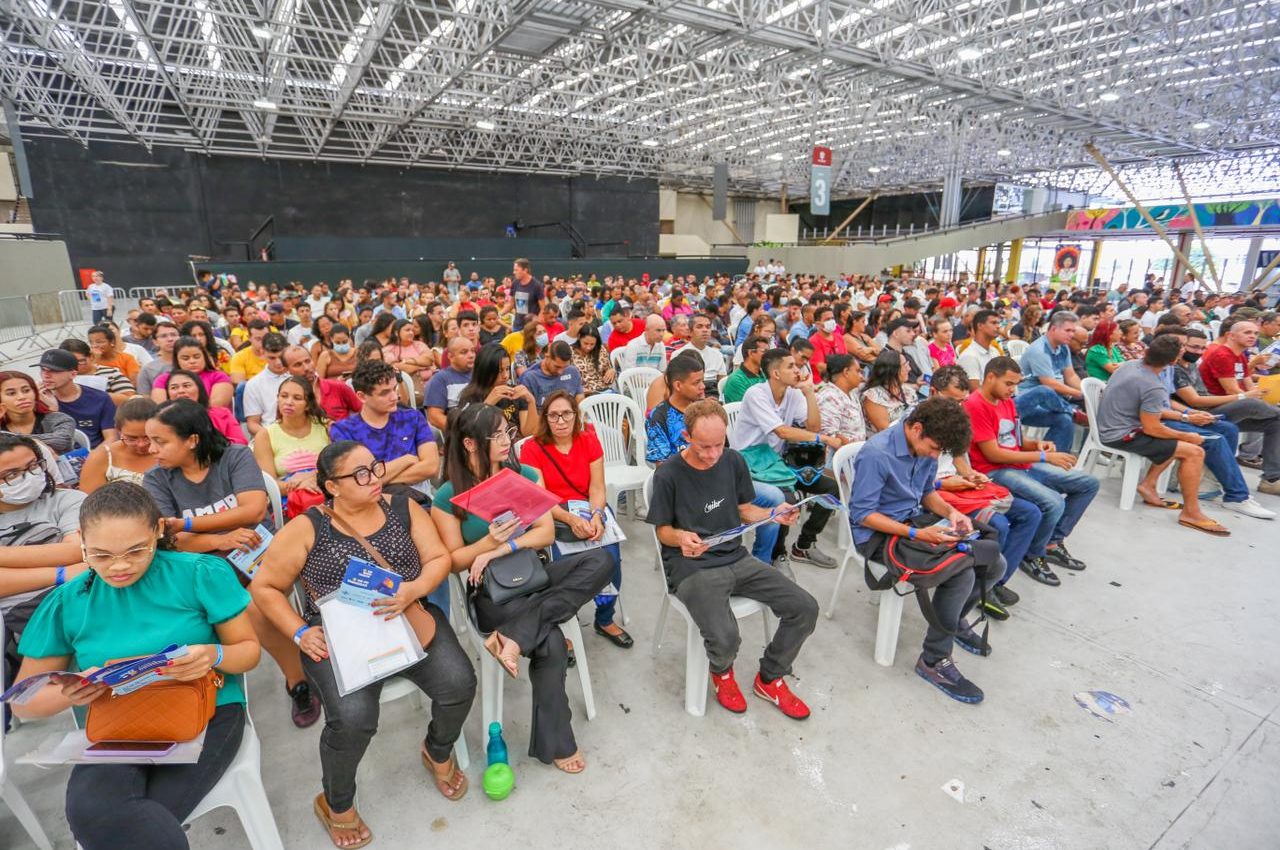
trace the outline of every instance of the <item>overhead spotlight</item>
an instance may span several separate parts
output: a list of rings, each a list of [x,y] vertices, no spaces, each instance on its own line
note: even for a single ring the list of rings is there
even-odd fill
[[[877,166],[869,166],[867,170],[872,174],[877,174],[881,172],[881,168]]]
[[[1007,157],[1011,155],[1011,150],[1007,148],[1001,148],[996,151],[997,156],[1003,157]]]
[[[278,104],[273,101],[265,99],[258,99],[253,101],[253,106],[257,109],[269,111],[274,111],[278,110]]]
[[[1205,130],[1209,129],[1213,125],[1208,121],[1203,120],[1196,122],[1192,125],[1193,129],[1198,130]]]
[[[641,145],[648,147],[658,147],[660,143],[657,139],[650,138],[642,140]]]
[[[784,159],[784,155],[778,151],[774,153],[770,154],[766,158],[772,161],[781,161]]]
[[[275,33],[266,23],[258,22],[251,25],[250,29],[253,35],[258,38],[264,40],[268,40],[274,37]]]
[[[977,60],[983,55],[983,51],[979,49],[971,47],[966,47],[958,50],[956,56],[962,61],[969,62]]]
[[[475,124],[476,128],[483,131],[491,131],[496,128],[496,124],[490,120],[477,120]]]
[[[1112,91],[1104,91],[1099,96],[1099,100],[1106,102],[1114,102],[1119,100],[1121,96],[1117,93]]]

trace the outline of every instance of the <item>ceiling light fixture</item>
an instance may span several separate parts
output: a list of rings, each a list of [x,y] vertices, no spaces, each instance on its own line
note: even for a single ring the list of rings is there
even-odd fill
[[[1104,91],[1099,96],[1099,100],[1106,102],[1114,102],[1119,100],[1121,96],[1117,93],[1112,91]]]
[[[274,37],[275,33],[266,23],[259,22],[251,25],[250,28],[253,35],[258,38],[264,40],[268,40]]]
[[[1193,129],[1198,130],[1205,130],[1209,129],[1213,125],[1208,121],[1203,120],[1196,122],[1192,125]]]
[[[968,47],[957,50],[957,57],[962,61],[968,62],[977,60],[983,55],[983,51],[977,48]]]
[[[648,147],[655,147],[659,146],[660,142],[656,139],[649,138],[642,140],[641,145]]]
[[[1007,148],[1001,148],[996,151],[997,156],[1004,157],[1010,156],[1012,152]]]
[[[877,166],[869,166],[867,170],[872,174],[877,174],[881,172],[881,168]]]
[[[273,111],[278,110],[278,104],[273,101],[265,99],[258,99],[253,101],[254,108],[262,110]]]
[[[475,124],[476,128],[483,131],[491,131],[495,129],[497,125],[493,122],[488,120],[477,120]]]
[[[784,155],[779,152],[774,152],[776,153],[769,154],[767,158],[772,161],[781,161],[784,159]]]

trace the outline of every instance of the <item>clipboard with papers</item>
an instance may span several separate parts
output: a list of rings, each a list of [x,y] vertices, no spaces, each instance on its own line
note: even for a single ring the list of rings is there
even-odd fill
[[[776,521],[776,513],[757,521],[737,526],[709,537],[702,538],[703,544],[712,547],[736,539],[761,526]],[[829,510],[843,510],[842,506],[838,499],[828,494],[815,494],[793,504],[787,505],[779,505],[775,510],[785,507],[789,510],[797,510],[806,503],[814,502]]]
[[[563,554],[573,554],[608,545],[625,541],[627,537],[613,515],[612,509],[606,508],[605,513],[604,531],[599,540],[582,540],[567,542],[557,540],[556,545]],[[567,508],[570,512],[589,519],[591,511],[589,503],[582,500],[569,500]]]
[[[372,608],[357,606],[341,599],[336,591],[315,602],[321,615],[332,668],[340,695],[345,696],[374,682],[390,676],[415,664],[426,656],[408,619],[402,616],[389,620],[375,614]]]

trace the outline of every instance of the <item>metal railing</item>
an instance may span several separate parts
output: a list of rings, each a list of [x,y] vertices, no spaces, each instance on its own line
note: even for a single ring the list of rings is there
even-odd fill
[[[903,241],[959,232],[993,224],[1004,224],[1051,215],[1063,211],[1055,209],[1036,213],[1019,213],[997,216],[941,227],[936,226],[930,227],[928,223],[918,227],[913,223],[904,228],[900,225],[865,226],[847,227],[840,237],[830,241],[830,245],[846,245],[856,243],[881,243],[899,240]],[[824,243],[829,233],[829,228],[818,229],[803,229],[797,245],[810,246]]]
[[[0,298],[0,344],[17,343],[16,351],[53,347],[58,339],[74,329],[88,324],[92,317],[87,290],[59,290]],[[116,310],[127,310],[128,300],[123,289],[113,288]]]

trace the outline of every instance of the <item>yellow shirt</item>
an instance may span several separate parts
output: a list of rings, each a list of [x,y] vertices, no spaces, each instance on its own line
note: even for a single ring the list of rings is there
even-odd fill
[[[231,359],[229,367],[229,373],[243,373],[247,381],[266,369],[266,361],[255,354],[249,345],[235,353]]]
[[[500,344],[508,353],[512,358],[524,347],[524,335],[520,332],[512,332],[503,338]]]

